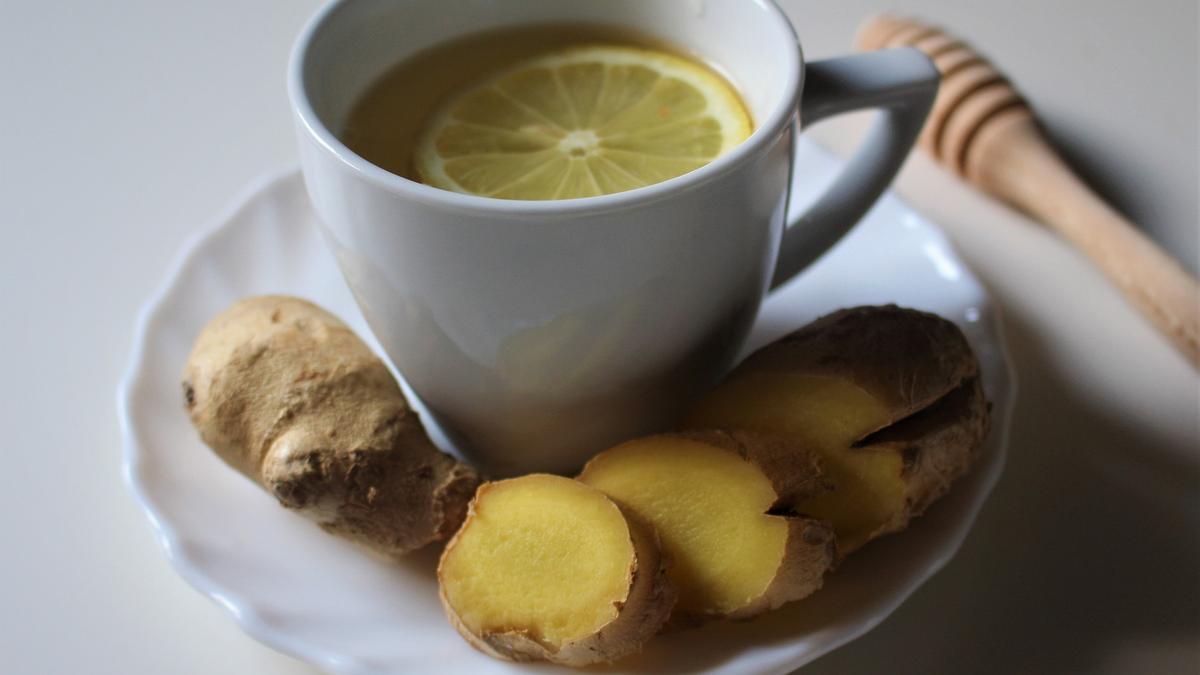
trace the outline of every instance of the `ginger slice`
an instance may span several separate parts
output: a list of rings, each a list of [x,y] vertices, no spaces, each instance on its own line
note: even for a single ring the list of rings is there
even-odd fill
[[[451,622],[469,643],[490,656],[517,661],[543,660],[574,666],[610,661],[635,652],[658,631],[669,616],[674,597],[653,530],[632,520],[602,492],[571,479],[541,473],[481,485],[471,505],[465,523],[445,549],[438,568],[441,600]]]
[[[753,354],[692,410],[685,421],[688,428],[744,429],[783,435],[819,453],[832,490],[800,503],[797,509],[834,525],[840,554],[849,553],[875,537],[902,529],[948,489],[951,482],[964,473],[977,456],[988,425],[988,405],[981,389],[978,361],[958,327],[933,314],[889,306],[845,309],[823,317]]]
[[[805,461],[803,451],[789,443],[757,435],[705,432],[653,436],[624,443],[597,455],[587,465],[578,479],[603,491],[653,525],[673,563],[668,575],[680,593],[673,622],[684,623],[716,617],[748,618],[816,591],[833,559],[832,533],[823,523],[790,513],[795,502],[823,489],[816,458]]]

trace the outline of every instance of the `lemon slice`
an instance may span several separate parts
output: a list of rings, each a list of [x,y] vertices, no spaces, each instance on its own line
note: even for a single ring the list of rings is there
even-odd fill
[[[571,48],[534,58],[505,71],[450,100],[427,124],[417,144],[415,164],[422,182],[446,190],[500,198],[533,200],[566,199],[615,193],[657,183],[702,167],[749,137],[752,124],[738,96],[723,79],[694,62],[662,52],[621,46],[598,45]]]

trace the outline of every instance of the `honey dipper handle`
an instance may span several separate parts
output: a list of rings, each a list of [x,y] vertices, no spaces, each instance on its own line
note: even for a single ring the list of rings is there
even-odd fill
[[[1200,369],[1200,287],[1195,279],[1178,263],[1086,187],[1050,147],[1029,115],[1016,112],[1007,119],[996,119],[979,130],[967,162],[967,177],[990,193],[1007,200],[1046,223],[1086,254],[1136,307],[1164,334],[1195,368]]]

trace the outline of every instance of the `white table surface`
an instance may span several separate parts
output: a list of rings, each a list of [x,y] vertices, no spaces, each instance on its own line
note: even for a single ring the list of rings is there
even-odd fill
[[[296,161],[282,74],[290,41],[316,0],[78,2],[5,0],[0,6],[0,206],[2,295],[0,409],[4,442],[0,487],[0,529],[7,542],[0,560],[0,673],[313,673],[312,669],[254,642],[171,571],[121,480],[114,388],[128,360],[134,314],[161,279],[179,244],[256,175]],[[1196,374],[1075,253],[1028,220],[962,187],[922,157],[912,159],[898,184],[901,192],[944,227],[1002,305],[1021,384],[1008,469],[958,558],[873,633],[812,665],[805,673],[1195,672],[1200,657],[1200,389]],[[940,18],[970,36],[1016,76],[1051,122],[1052,130],[1117,202],[1195,270],[1197,257],[1197,10],[1195,2],[922,2],[904,8]],[[785,2],[812,58],[845,51],[858,18],[891,4],[880,0]],[[818,134],[836,148],[846,148],[860,124],[851,121]]]

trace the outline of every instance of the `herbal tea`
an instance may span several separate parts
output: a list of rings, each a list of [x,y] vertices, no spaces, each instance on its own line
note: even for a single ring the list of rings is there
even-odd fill
[[[373,163],[396,174],[443,189],[505,199],[563,199],[603,195],[651,185],[700,168],[742,142],[752,132],[752,121],[735,88],[712,68],[678,48],[627,30],[603,26],[550,24],[486,32],[447,42],[400,62],[370,87],[353,106],[340,136],[351,149]]]

